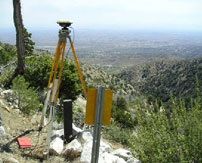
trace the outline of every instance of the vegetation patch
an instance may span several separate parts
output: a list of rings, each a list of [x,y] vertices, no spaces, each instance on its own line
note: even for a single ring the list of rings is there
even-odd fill
[[[125,120],[128,121],[127,118],[124,119],[124,114],[121,122],[116,120],[116,116],[113,122],[111,127],[104,130],[105,136],[110,139],[123,144],[133,149],[136,157],[143,162],[201,162],[202,160],[202,118],[202,96],[198,93],[197,98],[190,100],[190,107],[187,107],[184,100],[182,99],[175,100],[171,98],[172,103],[171,103],[170,107],[164,106],[163,104],[159,105],[158,104],[145,106],[140,104],[140,102],[136,103],[133,107],[136,108],[135,112],[137,123],[137,125],[132,128],[128,125],[123,125]]]
[[[18,104],[18,108],[25,114],[31,114],[35,112],[36,112],[40,105],[37,95],[33,88],[29,87],[29,83],[25,81],[24,77],[22,76],[18,76],[13,80],[11,89],[14,91],[14,94],[16,98]]]
[[[47,84],[48,82],[51,69],[52,62],[52,58],[49,56],[42,56],[38,57],[34,57],[28,58],[26,60],[26,70],[24,76],[26,80],[30,83],[30,85],[41,90],[45,88],[47,88]],[[70,99],[75,100],[77,97],[82,91],[81,85],[80,83],[78,74],[76,68],[74,64],[65,60],[63,65],[63,69],[62,78],[60,89],[60,93],[59,97],[63,98],[64,99]]]

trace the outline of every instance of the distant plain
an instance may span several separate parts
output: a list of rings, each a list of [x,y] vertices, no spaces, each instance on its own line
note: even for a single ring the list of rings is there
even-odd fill
[[[75,29],[72,35],[74,42],[75,47],[78,57],[80,61],[95,65],[100,66],[106,70],[113,72],[137,65],[142,64],[165,60],[178,60],[196,58],[202,56],[202,33],[199,32],[185,31],[125,31],[99,30]],[[36,43],[35,47],[41,49],[48,50],[54,54],[58,38],[58,29],[53,30],[47,29],[38,30],[34,29],[28,30],[32,35],[32,39]],[[15,44],[15,33],[14,29],[0,29],[0,40],[7,43]],[[69,57],[73,56],[70,52]]]

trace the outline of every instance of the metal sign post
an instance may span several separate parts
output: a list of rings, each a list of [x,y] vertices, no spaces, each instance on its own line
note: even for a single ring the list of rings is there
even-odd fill
[[[93,142],[91,157],[91,163],[98,163],[99,157],[99,152],[101,133],[101,129],[102,125],[110,125],[111,112],[113,93],[113,91],[105,88],[101,86],[99,86],[98,89],[88,89],[87,100],[86,109],[85,124],[92,125],[94,125]]]
[[[92,154],[91,159],[91,163],[98,163],[99,155],[100,139],[101,134],[102,120],[103,112],[104,100],[105,88],[104,88],[100,86],[99,86],[97,90],[96,106],[95,115],[94,127],[93,140]]]

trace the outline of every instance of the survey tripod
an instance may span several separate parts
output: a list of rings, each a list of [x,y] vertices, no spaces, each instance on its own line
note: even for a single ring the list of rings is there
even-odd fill
[[[50,109],[49,113],[48,130],[46,144],[44,152],[44,155],[47,156],[49,155],[49,151],[51,138],[53,123],[55,117],[56,107],[58,99],[62,73],[65,54],[65,49],[68,38],[70,45],[70,47],[72,50],[73,55],[76,66],[85,96],[87,97],[87,93],[86,89],[82,75],[79,65],[78,61],[74,47],[70,34],[71,30],[69,29],[72,23],[68,21],[58,21],[57,23],[63,28],[59,30],[59,39],[58,41],[56,50],[53,61],[48,83],[48,90],[45,101],[41,120],[40,127],[41,128],[43,127],[46,114],[48,108]]]

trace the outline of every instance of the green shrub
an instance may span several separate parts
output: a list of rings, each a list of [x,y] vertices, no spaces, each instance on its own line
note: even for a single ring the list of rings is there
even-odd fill
[[[186,109],[185,104],[186,103],[179,99],[179,103],[173,100],[172,103],[171,109],[168,111],[162,107],[156,112],[153,110],[148,110],[146,111],[141,109],[137,111],[138,123],[137,136],[134,141],[133,147],[138,154],[139,158],[142,162],[195,162],[202,162],[202,108],[199,101],[195,101],[195,103],[192,108]]]
[[[118,108],[122,110],[127,110],[127,103],[125,99],[126,98],[121,97],[117,97],[116,105],[117,107]]]
[[[13,60],[14,57],[16,57],[16,48],[15,50],[14,46],[8,44],[4,44],[0,43],[0,65],[2,65],[6,64],[10,61]]]
[[[20,76],[18,76],[13,80],[11,89],[13,90],[16,97],[18,101],[18,106],[21,111],[26,114],[31,114],[35,112],[39,107],[40,104],[38,99],[37,94],[32,88],[27,88],[29,87],[29,83],[25,81],[24,77]]]
[[[0,73],[0,85],[3,85],[1,86],[5,85],[8,80],[9,80],[10,76],[12,76],[13,72],[13,70],[11,66],[7,66],[9,67],[4,68],[2,73]]]
[[[110,127],[111,128],[106,128],[103,130],[104,134],[104,138],[105,137],[110,140],[121,143],[122,144],[126,146],[131,146],[131,143],[134,141],[130,141],[133,139],[133,131],[131,129],[125,128],[123,128],[119,125],[121,124],[116,123],[112,123]]]
[[[145,108],[145,106],[138,103],[133,103],[138,124],[135,129],[123,127],[123,124],[128,121],[122,115],[118,113],[121,109],[113,111],[113,119],[114,121],[109,129],[104,129],[104,133],[107,138],[120,143],[126,145],[134,150],[134,156],[143,162],[159,163],[160,162],[166,163],[187,162],[202,162],[202,99],[200,95],[199,91],[197,98],[191,100],[189,107],[187,107],[185,101],[180,99],[174,100],[171,98],[171,103],[169,107],[168,106],[164,107],[163,102],[160,106],[156,101],[153,107],[150,105],[149,109]],[[114,102],[113,110],[116,106]],[[118,121],[117,119],[119,116],[121,117]],[[121,118],[121,122],[119,122]]]
[[[30,83],[30,85],[36,88],[38,88],[42,90],[47,87],[50,73],[52,64],[52,58],[49,56],[41,56],[39,57],[35,57],[27,58],[26,61],[26,71],[24,75],[25,79]],[[63,66],[62,79],[60,88],[60,92],[59,97],[61,97],[64,99],[70,99],[75,100],[77,96],[81,93],[82,90],[77,71],[75,67],[72,63],[68,63],[65,59]]]
[[[131,115],[129,111],[128,112],[127,104],[126,100],[122,97],[118,97],[116,101],[113,101],[112,108],[112,116],[115,122],[119,123],[119,125],[123,128],[134,128],[134,120]]]
[[[130,113],[126,112],[128,111],[125,111],[118,109],[113,113],[113,117],[115,121],[119,123],[122,128],[134,128],[134,121],[131,116]]]

